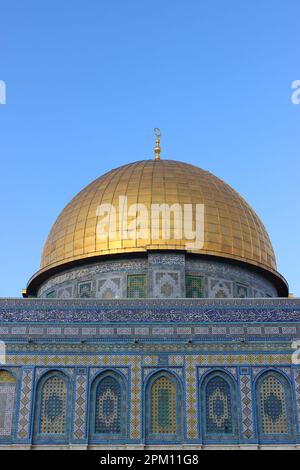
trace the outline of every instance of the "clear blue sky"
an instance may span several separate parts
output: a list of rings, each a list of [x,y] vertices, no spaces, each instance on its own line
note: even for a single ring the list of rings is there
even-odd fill
[[[19,296],[29,277],[38,270],[41,251],[48,232],[57,215],[71,197],[92,180],[110,169],[128,162],[152,157],[153,127],[160,127],[163,132],[163,157],[192,163],[209,170],[227,182],[240,192],[259,214],[268,229],[277,255],[278,269],[289,280],[291,291],[300,297],[300,219],[299,215],[300,187],[300,145],[299,141],[300,107],[291,103],[291,82],[300,78],[300,0],[104,0],[0,0],[0,79],[7,83],[7,105],[0,105],[1,213],[0,248],[0,296]]]

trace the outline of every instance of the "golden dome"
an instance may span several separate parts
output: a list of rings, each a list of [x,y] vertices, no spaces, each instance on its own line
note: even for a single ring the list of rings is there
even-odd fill
[[[59,216],[51,230],[43,251],[40,272],[72,262],[104,255],[144,252],[151,250],[183,250],[199,254],[211,255],[246,262],[272,272],[276,273],[276,262],[274,252],[267,232],[257,215],[242,197],[228,185],[210,173],[192,165],[170,160],[147,160],[129,164],[113,170],[95,180],[72,199]],[[135,203],[143,204],[150,210],[150,204],[205,204],[204,248],[187,250],[187,240],[183,239],[162,240],[158,241],[152,240],[150,227],[148,239],[133,240],[124,238],[109,237],[105,240],[99,240],[97,236],[97,208],[102,204],[111,204],[118,208],[119,196],[128,196],[128,206]]]

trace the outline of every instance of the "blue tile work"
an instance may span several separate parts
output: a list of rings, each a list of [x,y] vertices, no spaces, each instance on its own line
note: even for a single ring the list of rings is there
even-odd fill
[[[202,297],[214,298],[219,296],[226,297],[255,297],[259,298],[270,297],[277,297],[277,292],[272,282],[260,274],[248,268],[211,259],[207,260],[198,257],[176,253],[148,253],[150,255],[134,259],[125,258],[113,261],[103,261],[69,269],[59,274],[54,275],[44,282],[38,291],[38,297],[75,298],[86,297],[107,298],[108,290],[114,298],[127,297],[127,286],[128,276],[143,275],[148,279],[147,291],[145,297],[180,298],[185,298],[185,276],[201,277],[203,281],[201,288]]]
[[[149,289],[149,296],[153,298],[158,298],[162,299],[169,298],[169,299],[176,298],[185,298],[185,254],[160,254],[150,253],[148,257],[148,267]]]
[[[202,276],[191,275],[187,275],[186,278],[186,297],[189,298],[200,298],[204,297],[203,283],[203,279]]]
[[[19,383],[19,387],[20,391],[16,409],[18,409],[17,417],[18,421],[17,436],[16,435],[17,441],[26,444],[31,441],[31,428],[30,430],[32,415],[33,389],[34,367],[24,367],[22,371],[22,376],[21,383]]]
[[[234,430],[232,400],[230,386],[225,379],[219,376],[216,376],[209,381],[206,387],[205,399],[206,407],[206,433],[209,435],[220,435],[233,434]]]
[[[248,368],[249,371],[247,375],[241,368],[240,371],[240,413],[241,431],[241,435],[243,440],[251,442],[255,437],[254,430],[254,403],[252,396],[252,387],[251,370],[252,369]]]
[[[147,297],[147,279],[145,275],[128,275],[127,282],[127,297],[130,298],[143,298]]]
[[[81,368],[77,368],[75,378],[75,387],[74,410],[73,441],[79,440],[78,441],[86,439],[87,435],[86,427],[87,413],[88,387],[88,369],[84,367],[79,367]]]
[[[92,283],[90,282],[86,282],[84,283],[80,283],[78,286],[78,293],[80,298],[90,298],[92,295]]]
[[[300,322],[300,299],[294,299],[171,299],[159,299],[97,300],[87,300],[27,299],[0,299],[0,323],[13,322],[20,324],[24,322],[45,322],[49,323],[54,322],[70,323],[85,322],[142,322],[146,323],[161,322],[204,322],[249,323],[274,322],[280,323],[287,322]]]
[[[34,420],[33,427],[33,437],[34,441],[44,441],[51,440],[54,442],[64,442],[69,440],[70,423],[69,423],[71,391],[72,387],[67,377],[62,370],[55,370],[42,375],[41,379],[37,382],[34,411],[32,418]]]
[[[7,434],[10,430],[9,442],[20,445],[73,444],[151,445],[164,444],[200,445],[300,445],[300,365],[292,363],[293,341],[299,338],[300,301],[291,299],[241,300],[152,300],[112,301],[79,300],[75,301],[30,299],[24,300],[0,300],[0,338],[6,342],[6,371],[15,377],[15,406],[12,413],[6,415]],[[147,314],[159,315],[157,322],[149,321]],[[7,442],[7,436],[0,435],[0,445]]]
[[[158,441],[175,442],[181,439],[182,431],[182,390],[179,381],[174,372],[164,371],[155,371],[151,376],[147,378],[145,386],[145,407],[146,429],[146,441]]]
[[[109,376],[102,379],[99,383],[96,390],[96,399],[95,422],[94,434],[120,434],[122,429],[121,406],[121,386],[115,378],[111,376]]]
[[[293,420],[291,415],[292,411],[291,392],[289,383],[284,376],[275,372],[266,372],[261,376],[257,382],[257,401],[259,421],[258,429],[260,436],[266,439],[275,436],[291,437],[293,433]]]
[[[10,440],[13,433],[13,417],[15,405],[16,391],[16,379],[13,373],[9,372],[5,370],[0,370],[0,438],[3,440]]]
[[[89,434],[88,439],[91,443],[124,442],[128,437],[128,423],[131,423],[136,411],[134,406],[130,402],[130,396],[134,396],[133,389],[131,389],[131,393],[129,397],[127,389],[128,373],[127,368],[121,368],[104,367],[100,368],[93,368],[89,370],[89,380],[90,386],[88,390],[88,398],[89,404],[88,411],[89,415],[86,421],[89,421]],[[131,372],[134,374],[135,363],[131,362],[132,367]],[[107,356],[103,360],[108,363],[109,359]],[[139,421],[134,425],[139,428]],[[125,362],[130,363],[128,357]],[[121,359],[119,363],[125,363]],[[132,416],[128,413],[130,409]]]

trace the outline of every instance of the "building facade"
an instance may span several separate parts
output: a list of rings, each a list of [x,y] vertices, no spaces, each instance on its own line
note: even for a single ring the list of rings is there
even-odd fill
[[[274,252],[265,228],[251,207],[228,185],[204,170],[179,162],[160,160],[159,138],[155,149],[156,159],[137,162],[114,170],[96,180],[78,194],[61,213],[51,230],[43,252],[40,271],[32,277],[21,299],[0,299],[0,338],[5,349],[0,370],[0,448],[125,449],[179,448],[185,449],[227,448],[231,449],[300,448],[300,367],[298,363],[297,342],[300,337],[300,300],[288,298],[288,284],[277,271]],[[193,246],[182,222],[187,222],[186,213],[192,216],[191,228],[197,239],[197,222],[203,230]],[[109,229],[105,238],[99,236],[103,216]],[[171,213],[170,234],[164,223]],[[153,204],[161,206],[153,219]]]

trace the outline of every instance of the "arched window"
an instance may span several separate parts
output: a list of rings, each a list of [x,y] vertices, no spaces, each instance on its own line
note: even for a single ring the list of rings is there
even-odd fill
[[[69,431],[70,414],[69,409],[70,402],[69,398],[70,388],[68,378],[63,374],[59,372],[52,372],[41,379],[38,385],[37,392],[37,396],[35,422],[35,438],[40,439],[48,439],[50,435],[51,439],[64,440],[64,441],[68,439]]]
[[[107,435],[110,438],[117,439],[123,437],[126,433],[126,388],[122,377],[113,371],[108,372],[100,375],[94,382],[92,388],[91,407],[91,438],[95,440],[105,440]]]
[[[234,399],[235,391],[235,386],[231,378],[225,374],[219,373],[214,373],[206,378],[202,386],[202,403],[204,434],[207,438],[219,437],[228,438],[233,437],[237,431],[236,406],[236,400]]]
[[[181,407],[181,388],[179,383],[175,376],[166,372],[162,372],[151,378],[147,385],[146,398],[146,415],[147,439],[162,439],[173,440],[180,437],[181,433],[181,418],[182,414]]]
[[[293,430],[292,419],[292,406],[290,392],[290,386],[287,380],[280,374],[276,372],[267,372],[260,377],[257,383],[257,397],[259,424],[259,434],[263,436],[281,435],[286,436],[292,434]]]
[[[16,380],[14,376],[9,372],[1,369],[0,374],[0,440],[6,440],[11,438],[13,433],[13,424],[15,404],[16,386]]]

